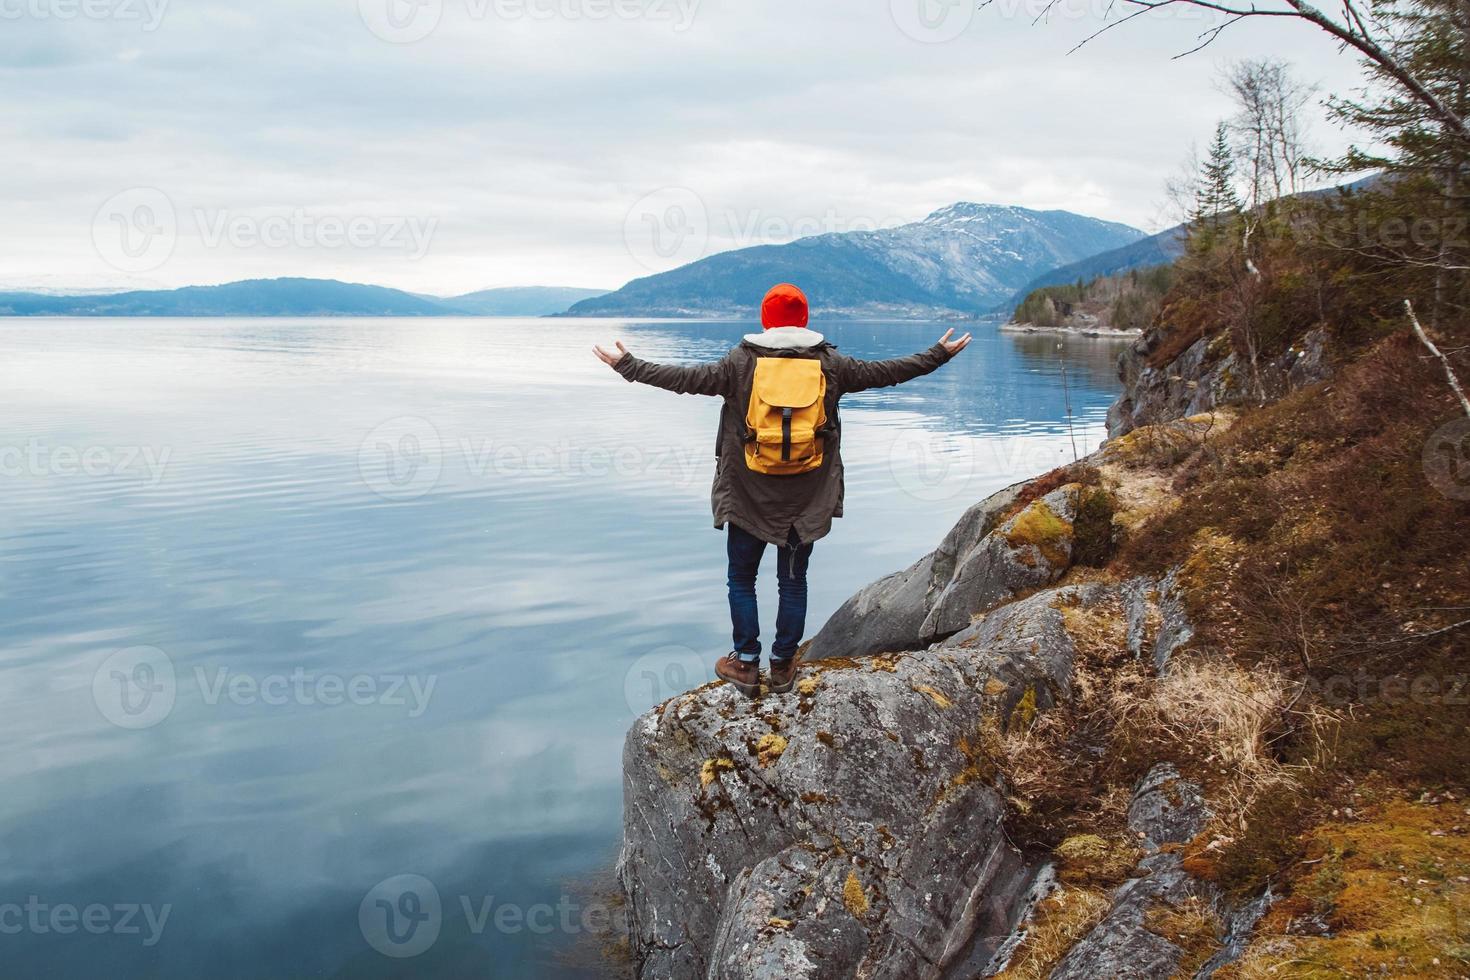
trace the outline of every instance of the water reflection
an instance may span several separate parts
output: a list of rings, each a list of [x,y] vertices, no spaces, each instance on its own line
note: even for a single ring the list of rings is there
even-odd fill
[[[1063,362],[1070,374],[1081,374],[1089,385],[1110,386],[1117,370],[1117,357],[1132,342],[1132,338],[1111,338],[1039,333],[1009,333],[1003,334],[1028,362],[1043,367]]]

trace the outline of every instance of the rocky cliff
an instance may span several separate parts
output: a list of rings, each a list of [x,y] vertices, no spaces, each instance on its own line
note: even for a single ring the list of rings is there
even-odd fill
[[[1079,484],[1061,486],[999,519],[1019,503],[1020,489],[1004,491],[970,511],[933,556],[855,597],[823,632],[834,657],[808,659],[793,693],[751,701],[719,683],[669,701],[634,725],[625,748],[625,842],[619,869],[629,897],[641,977],[742,977],[935,976],[950,963],[995,950],[1012,929],[1040,865],[1009,842],[1003,826],[1008,804],[995,767],[1000,736],[1070,695],[1074,648],[1057,605],[1095,601],[1100,590],[1084,588],[1039,593],[974,624],[964,608],[991,606],[1056,578],[1070,562],[1077,502],[1097,491]]]
[[[1009,775],[1010,759],[1048,711],[1076,699],[1081,638],[1099,618],[1115,626],[1124,656],[1154,669],[1190,636],[1169,581],[1113,581],[1078,562],[1105,563],[1114,531],[1158,504],[1157,474],[1125,465],[1136,438],[1069,469],[999,492],[968,511],[932,554],[859,592],[834,615],[806,648],[802,679],[793,693],[748,700],[720,683],[671,699],[635,724],[625,746],[625,840],[619,872],[631,906],[632,945],[640,977],[931,977],[994,975],[1018,952],[1027,916],[1054,886],[1057,860],[1045,850],[1010,837],[1007,822],[1030,807],[1026,788]],[[1100,964],[1140,955],[1140,918],[1148,908],[1203,895],[1172,858],[1139,865],[1137,876],[1058,970],[1058,976],[1097,976]],[[1167,815],[1156,778],[1138,787],[1139,832],[1159,843],[1176,841],[1209,810],[1198,800],[1187,819]],[[1183,949],[1161,940],[1148,942],[1150,962],[1178,965]],[[1171,439],[1187,438],[1201,423],[1197,420],[1167,427]]]
[[[1169,335],[1152,330],[1133,343],[1119,356],[1119,376],[1125,390],[1108,412],[1108,436],[1120,436],[1136,427],[1186,417],[1227,405],[1262,404],[1276,401],[1288,393],[1326,379],[1331,373],[1326,331],[1320,328],[1310,331],[1278,357],[1255,362],[1233,350],[1227,335],[1201,336],[1174,357],[1161,345]]]
[[[1456,976],[1467,938],[1459,926],[1470,859],[1445,845],[1464,836],[1457,793],[1422,790],[1463,778],[1464,716],[1445,713],[1444,700],[1378,700],[1348,711],[1321,696],[1314,664],[1414,662],[1442,673],[1455,663],[1454,622],[1423,622],[1427,609],[1463,604],[1465,569],[1447,529],[1465,515],[1460,497],[1428,494],[1419,448],[1437,416],[1421,406],[1433,374],[1409,342],[1391,338],[1345,366],[1328,358],[1328,338],[1311,331],[1270,362],[1252,365],[1219,339],[1162,337],[1179,351],[1167,359],[1156,335],[1121,358],[1125,392],[1112,414],[1114,438],[1088,459],[997,493],[972,507],[929,555],[854,594],[810,640],[796,691],[751,701],[716,683],[677,697],[637,721],[625,743],[625,841],[618,869],[630,905],[631,949],[639,978],[1137,978],[1294,975],[1295,965],[1372,963],[1375,975]],[[1373,482],[1403,488],[1367,499],[1339,491]],[[1367,840],[1394,856],[1388,863],[1353,849]],[[1352,623],[1376,623],[1369,641],[1341,632]],[[1425,869],[1416,886],[1406,863]]]
[[[691,692],[640,720],[625,749],[626,840],[620,870],[630,898],[641,977],[932,977],[963,956],[993,950],[1010,932],[1040,865],[1009,842],[1003,825],[1008,805],[996,774],[996,743],[1007,726],[1018,726],[1069,693],[1074,649],[1052,600],[1087,601],[1086,589],[1020,603],[940,644],[899,656],[813,662],[793,693],[751,701],[722,685]]]

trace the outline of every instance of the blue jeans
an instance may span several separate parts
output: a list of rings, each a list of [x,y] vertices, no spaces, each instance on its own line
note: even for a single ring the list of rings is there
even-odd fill
[[[760,562],[768,543],[730,522],[727,540],[729,600],[733,630],[733,650],[744,663],[759,663],[761,650],[758,608],[755,587]],[[813,543],[801,544],[792,528],[787,545],[777,548],[778,607],[775,639],[771,651],[772,661],[787,661],[795,655],[804,631],[808,593],[806,576]]]

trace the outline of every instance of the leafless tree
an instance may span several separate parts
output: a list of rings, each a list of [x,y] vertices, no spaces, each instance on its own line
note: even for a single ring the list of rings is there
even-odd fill
[[[1247,190],[1245,208],[1249,213],[1269,201],[1294,195],[1305,188],[1307,148],[1302,114],[1316,92],[1314,87],[1297,80],[1285,62],[1273,59],[1248,59],[1233,63],[1224,72],[1223,86],[1237,104],[1237,113],[1228,123],[1239,159],[1239,172],[1245,177]]]

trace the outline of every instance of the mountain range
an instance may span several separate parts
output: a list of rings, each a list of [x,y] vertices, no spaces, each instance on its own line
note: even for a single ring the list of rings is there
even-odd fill
[[[103,294],[90,292],[74,295],[56,295],[51,292],[0,292],[0,315],[21,316],[304,316],[539,316],[562,312],[573,302],[601,294],[601,290],[566,287],[513,287],[486,290],[449,298],[420,295],[386,287],[318,279],[282,278],[173,289],[137,290]]]
[[[1027,283],[1051,269],[1143,239],[1146,234],[1136,228],[1063,211],[1037,211],[1019,207],[961,202],[936,211],[921,221],[879,230],[816,235],[784,244],[755,246],[714,254],[674,270],[634,280],[617,291],[572,305],[567,316],[749,317],[764,291],[775,282],[790,281],[801,285],[822,317],[873,318],[959,318],[990,314]]]
[[[1152,238],[1136,228],[1060,210],[1040,211],[1011,206],[962,202],[937,210],[922,220],[886,229],[815,235],[784,244],[755,246],[719,253],[669,271],[637,279],[612,292],[568,287],[508,287],[448,297],[417,294],[381,286],[302,278],[257,279],[219,285],[101,291],[87,288],[64,295],[52,283],[0,291],[0,316],[471,316],[752,317],[765,290],[778,281],[802,284],[820,318],[967,319],[1005,311],[1036,285],[1151,264],[1169,260],[1176,228]]]

